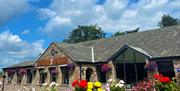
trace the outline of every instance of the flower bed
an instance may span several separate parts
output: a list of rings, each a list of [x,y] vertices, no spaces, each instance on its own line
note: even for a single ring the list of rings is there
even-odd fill
[[[58,91],[58,86],[60,85],[54,82],[49,83],[51,84],[46,83],[42,84],[41,91]]]
[[[111,80],[111,82],[110,82],[105,85],[103,85],[99,82],[93,82],[95,83],[91,82],[87,82],[86,80],[80,80],[82,81],[76,80],[72,83],[72,87],[74,88],[73,91],[125,91],[124,85],[124,81],[120,80],[117,84],[115,81]]]
[[[161,75],[157,74],[154,74],[155,83],[156,83],[155,87],[157,91],[180,91],[180,87],[178,87],[178,86],[174,81],[170,81],[172,80],[168,77],[164,76],[160,74]]]
[[[133,87],[132,91],[180,91],[180,87],[178,87],[178,85],[168,77],[164,76],[161,74],[155,74],[154,73],[153,78],[152,80],[147,79],[138,83],[137,85]]]

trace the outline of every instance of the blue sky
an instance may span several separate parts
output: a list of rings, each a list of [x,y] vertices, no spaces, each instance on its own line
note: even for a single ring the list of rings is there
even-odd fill
[[[125,31],[133,29],[140,27],[140,31],[142,31],[157,28],[157,24],[160,20],[163,14],[168,14],[176,18],[180,18],[180,0],[0,0],[0,68],[8,66],[17,63],[28,60],[36,59],[40,53],[42,53],[48,46],[51,42],[56,41],[60,42],[65,38],[66,38],[71,30],[77,27],[77,25],[81,25],[98,24],[109,36],[115,32],[120,31]]]

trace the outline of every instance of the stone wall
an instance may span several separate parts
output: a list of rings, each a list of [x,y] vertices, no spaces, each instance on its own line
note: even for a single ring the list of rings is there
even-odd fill
[[[32,82],[33,83],[29,84],[27,82],[27,75],[24,75],[22,79],[21,83],[17,83],[17,77],[16,73],[15,73],[13,78],[11,82],[12,83],[8,83],[8,78],[6,77],[5,81],[5,85],[4,89],[5,87],[4,91],[19,91],[17,90],[22,91],[32,91],[32,87],[33,89],[34,87],[35,91],[40,91],[40,89],[42,85],[43,84],[39,84],[40,76],[38,68],[39,69],[38,67],[33,77]],[[59,89],[64,89],[68,87],[68,85],[62,84],[61,84],[62,82],[61,81],[62,77],[60,67],[60,65],[58,65],[57,68],[59,68],[59,73],[57,77],[57,82],[60,86],[59,85]],[[48,70],[49,66],[44,67],[46,68],[42,68],[45,69],[47,72],[47,77],[45,81],[45,83],[50,83],[50,72]],[[72,81],[71,79],[69,83],[73,82]],[[72,78],[71,76],[70,79]],[[78,71],[77,69],[76,71]]]
[[[97,64],[82,64],[82,73],[81,77],[82,75],[82,79],[86,79],[86,72],[88,68],[89,70],[89,68],[93,70],[92,74],[91,75],[90,81],[92,82],[99,81],[97,71],[98,71],[97,68]],[[108,64],[111,68],[111,72],[106,73],[106,79],[108,82],[108,79],[115,79],[115,69],[114,65],[112,61],[111,60]],[[79,72],[81,71],[78,70],[73,72],[76,73],[80,74]],[[74,77],[78,77],[75,75],[74,73]]]
[[[50,78],[50,73],[49,68],[54,67],[56,67],[58,70],[59,74],[58,74],[56,83],[60,84],[59,90],[60,89],[64,89],[68,87],[69,86],[71,87],[71,83],[75,80],[80,79],[80,64],[75,64],[75,66],[74,70],[69,71],[70,75],[69,81],[69,85],[68,85],[62,84],[62,75],[61,68],[60,70],[61,65],[52,66],[38,67],[37,67],[35,72],[34,70],[34,75],[32,81],[32,83],[31,84],[27,84],[27,77],[25,74],[24,76],[21,83],[17,83],[17,76],[15,73],[11,83],[9,83],[8,84],[7,79],[6,77],[5,86],[5,91],[16,91],[26,89],[25,91],[31,91],[32,88],[34,88],[37,90],[35,91],[40,91],[40,89],[42,85],[43,84],[39,84],[40,76],[40,70],[38,69],[43,69],[47,71],[47,77],[45,82],[48,83],[52,82],[50,80],[51,76]],[[92,72],[90,80],[92,82],[99,81],[97,73],[97,64],[81,64],[82,69],[81,72],[81,77],[82,79],[86,79],[86,70],[88,69],[92,69]],[[114,67],[115,68],[112,61],[111,60],[108,64],[110,65],[111,69],[112,69],[110,73],[106,74],[107,80],[111,78],[115,79],[115,71]]]
[[[98,81],[97,75],[96,66],[95,64],[82,64],[82,79],[86,79],[86,73],[87,69],[90,69],[88,68],[92,69],[92,72],[90,80],[92,82]]]

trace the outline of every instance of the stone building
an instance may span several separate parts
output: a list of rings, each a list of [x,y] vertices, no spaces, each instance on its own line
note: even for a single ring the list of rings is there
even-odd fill
[[[70,44],[55,42],[51,43],[47,49],[44,52],[37,60],[33,61],[28,61],[15,65],[9,67],[3,68],[4,72],[6,75],[5,87],[6,91],[15,91],[21,87],[32,88],[39,89],[42,84],[45,83],[55,82],[60,84],[60,89],[69,85],[76,79],[85,79],[88,81],[99,81],[105,83],[111,78],[116,79],[120,79],[124,80],[128,84],[133,84],[141,80],[147,76],[147,70],[144,69],[145,63],[152,61],[158,63],[158,72],[166,76],[173,77],[177,76],[177,82],[180,83],[180,25],[176,25],[178,26],[174,26],[152,30],[140,32],[109,38],[101,39],[79,43],[74,44]]]

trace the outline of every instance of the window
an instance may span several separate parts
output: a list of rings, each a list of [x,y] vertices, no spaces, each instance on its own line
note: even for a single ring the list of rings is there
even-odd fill
[[[145,63],[136,63],[137,69],[138,81],[140,81],[144,79],[146,76],[147,78],[147,71],[144,69]]]
[[[87,70],[86,68],[86,81],[90,82],[91,80],[91,76],[93,72],[93,69],[92,68],[88,68]]]
[[[120,63],[117,63],[116,66],[116,77],[121,80],[125,80],[124,77],[124,65]]]
[[[66,67],[61,67],[62,77],[62,84],[69,84],[69,69]]]
[[[57,76],[52,74],[51,77],[51,82],[56,82],[57,78]]]
[[[32,82],[32,77],[33,73],[32,69],[28,69],[27,72],[27,84],[31,84]]]
[[[125,64],[126,78],[126,83],[131,84],[132,83],[136,83],[136,79],[137,81],[136,77],[135,64],[133,63],[127,63]]]
[[[17,83],[21,83],[22,79],[22,77],[18,72],[17,74]]]
[[[41,84],[45,83],[47,76],[47,72],[43,69],[42,68],[39,72],[41,73],[39,73],[40,75],[39,84]]]
[[[165,76],[169,76],[167,77],[173,78],[175,75],[173,63],[172,61],[160,61],[162,62],[157,62],[158,66],[158,72],[164,75]]]
[[[13,76],[14,75],[9,75],[9,73],[7,79],[9,84],[10,83],[11,83]]]
[[[50,81],[52,82],[56,82],[57,78],[59,72],[58,71],[54,66],[53,68],[49,68],[50,74]]]
[[[114,59],[116,66],[115,65],[116,69],[116,76],[118,79],[125,80],[127,84],[133,84],[139,81],[145,79],[143,78],[147,77],[147,73],[145,69],[144,70],[145,62],[145,56],[141,54],[140,53],[128,48],[126,49],[125,49],[118,55],[114,58]]]
[[[15,72],[15,70],[11,68],[12,69],[8,69],[6,70],[7,76],[7,82],[10,83],[11,83],[12,80],[14,76]]]

